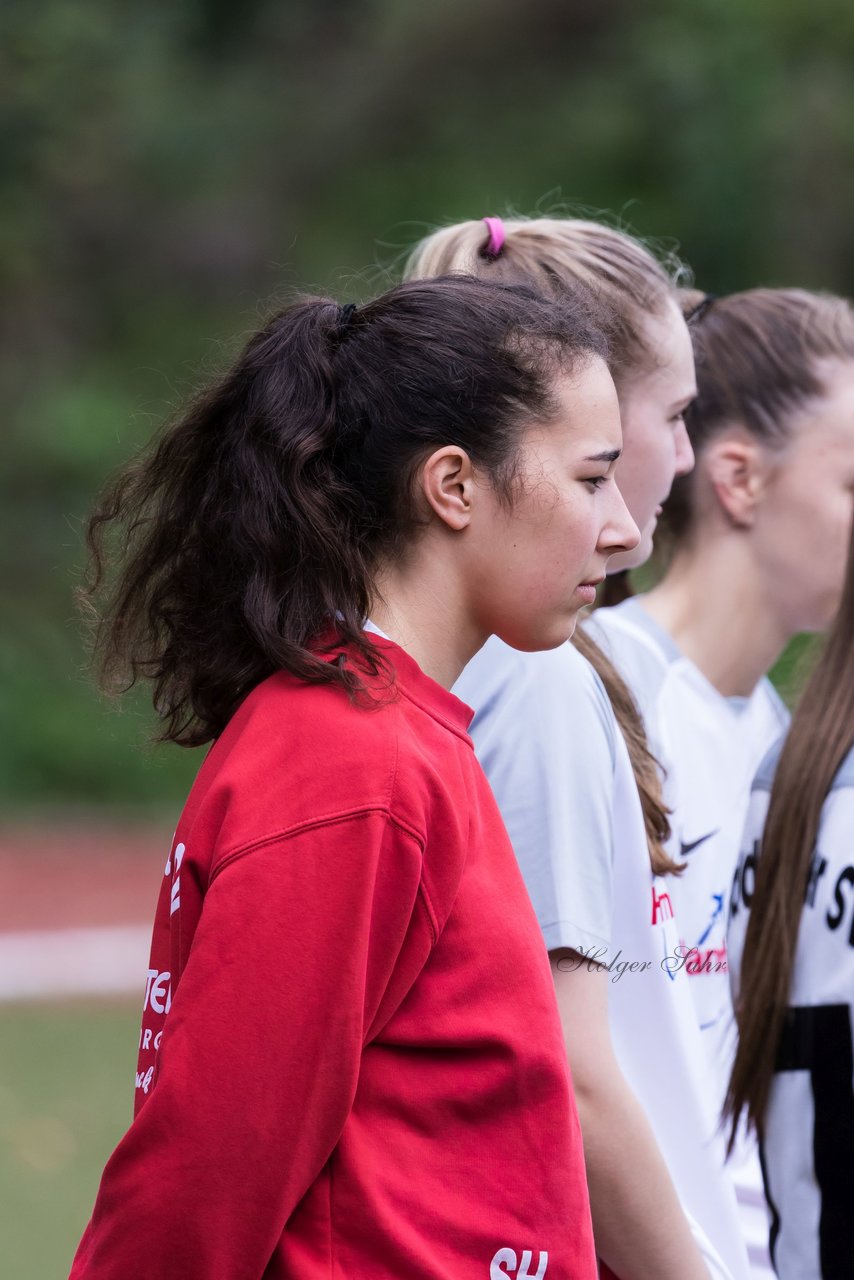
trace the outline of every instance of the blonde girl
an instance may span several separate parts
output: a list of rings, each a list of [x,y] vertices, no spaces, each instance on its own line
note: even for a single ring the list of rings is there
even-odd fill
[[[476,709],[473,732],[477,750],[499,802],[548,947],[582,1124],[597,1250],[604,1266],[623,1280],[670,1280],[747,1274],[747,1260],[703,1082],[700,1044],[685,973],[674,961],[679,939],[671,900],[678,867],[665,848],[669,830],[658,774],[628,689],[588,635],[581,635],[577,647],[566,645],[548,655],[518,654],[494,641],[465,670],[456,690]],[[549,218],[508,221],[490,218],[441,229],[416,248],[406,273],[412,278],[475,270],[483,279],[530,283],[553,300],[580,283],[590,289],[606,318],[623,427],[623,454],[613,475],[641,532],[638,545],[610,565],[640,565],[649,554],[658,514],[675,477],[693,465],[683,416],[696,391],[691,341],[678,303],[678,268],[662,264],[630,235],[591,221]]]

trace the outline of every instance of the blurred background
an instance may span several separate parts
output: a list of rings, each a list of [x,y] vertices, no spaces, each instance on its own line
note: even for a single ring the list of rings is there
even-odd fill
[[[255,325],[268,303],[296,285],[358,300],[391,280],[408,246],[437,223],[501,212],[608,211],[636,231],[682,253],[702,287],[719,293],[756,284],[795,284],[854,293],[854,6],[847,0],[465,0],[168,0],[4,0],[1,10],[0,237],[3,421],[0,527],[3,627],[0,639],[0,1255],[16,1280],[65,1275],[92,1203],[103,1162],[130,1119],[137,1029],[151,915],[173,823],[198,763],[198,753],[148,746],[153,723],[145,695],[112,709],[94,692],[72,595],[82,569],[82,521],[105,477],[130,456]],[[791,652],[776,675],[791,685]]]

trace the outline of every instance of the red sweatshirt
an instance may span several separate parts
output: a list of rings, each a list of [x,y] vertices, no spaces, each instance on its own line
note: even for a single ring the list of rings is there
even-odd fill
[[[396,671],[398,696],[375,711],[353,705],[341,691],[275,674],[251,693],[208,753],[176,830],[157,909],[143,1013],[134,1122],[106,1166],[93,1214],[72,1268],[72,1280],[345,1280],[498,1280],[505,1276],[543,1280],[594,1280],[596,1270],[581,1142],[546,951],[498,811],[466,733],[472,712],[390,641],[374,637]]]

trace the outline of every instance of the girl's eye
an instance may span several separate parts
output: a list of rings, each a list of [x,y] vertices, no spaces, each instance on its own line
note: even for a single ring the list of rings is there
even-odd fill
[[[597,490],[607,481],[608,477],[603,475],[585,478],[583,482],[591,486],[592,490]]]
[[[696,403],[696,396],[686,403],[680,411],[671,418],[672,423],[685,423],[687,413]]]

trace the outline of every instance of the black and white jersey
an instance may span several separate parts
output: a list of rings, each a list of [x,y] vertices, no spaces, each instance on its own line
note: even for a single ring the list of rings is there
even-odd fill
[[[767,1194],[772,1216],[771,1253],[781,1280],[850,1280],[854,1275],[854,1053],[852,1049],[852,1005],[854,1001],[854,748],[836,775],[825,801],[807,883],[798,935],[789,1006],[766,1118],[762,1155]],[[778,745],[763,765],[754,783],[742,847],[731,897],[729,947],[732,982],[737,997],[742,952],[772,781],[780,749]]]

